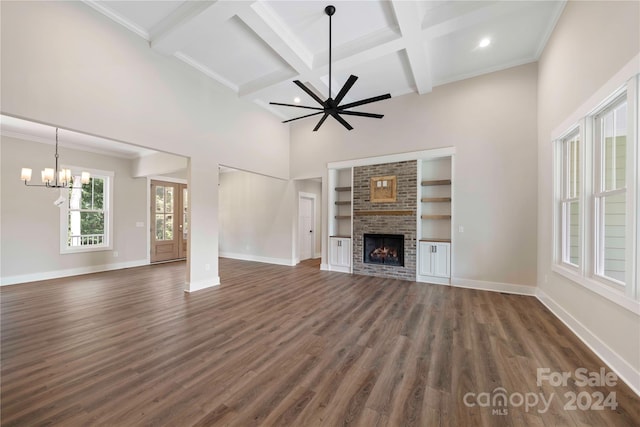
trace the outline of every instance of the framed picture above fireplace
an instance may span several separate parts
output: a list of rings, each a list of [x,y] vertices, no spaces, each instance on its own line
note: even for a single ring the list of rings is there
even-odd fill
[[[370,199],[372,203],[387,203],[396,201],[396,197],[397,185],[396,176],[383,176],[379,177],[372,177],[371,182]]]

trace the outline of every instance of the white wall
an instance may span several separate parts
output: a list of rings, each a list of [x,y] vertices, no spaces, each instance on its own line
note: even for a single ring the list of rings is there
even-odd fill
[[[455,230],[464,225],[464,233],[456,233],[452,273],[454,278],[461,279],[535,286],[536,282],[536,228],[537,220],[536,193],[536,113],[537,64],[530,64],[435,88],[432,93],[421,96],[407,95],[368,105],[357,110],[384,113],[384,119],[348,118],[355,130],[348,131],[330,117],[318,132],[311,132],[317,120],[304,120],[291,127],[291,177],[323,176],[325,183],[327,162],[454,146],[456,150],[454,183],[455,189]],[[326,263],[326,249],[322,255]],[[326,223],[327,212],[322,213]]]
[[[579,107],[593,95],[619,70],[640,52],[640,3],[636,2],[568,2],[555,30],[544,51],[539,63],[538,114],[538,230],[538,279],[540,288],[560,309],[560,314],[575,322],[585,339],[603,355],[610,355],[608,362],[623,371],[625,365],[636,372],[636,382],[640,377],[640,315],[623,308],[569,280],[551,271],[553,249],[552,218],[553,187],[552,182],[552,131],[559,126]],[[635,386],[639,391],[640,381]]]
[[[172,176],[172,174],[185,175],[188,164],[188,159],[181,156],[177,156],[160,152],[150,154],[133,160],[133,168],[132,175],[136,177],[160,175],[165,176]]]
[[[146,179],[142,178],[135,179],[130,176],[131,161],[123,159],[59,147],[61,164],[114,171],[113,232],[113,250],[60,255],[60,209],[52,204],[61,194],[60,190],[26,187],[20,179],[21,167],[33,168],[33,183],[39,183],[40,170],[54,166],[55,146],[2,136],[0,149],[1,153],[1,196],[0,227],[2,231],[0,264],[3,284],[43,279],[73,274],[146,264],[148,225]],[[136,222],[143,222],[145,227],[136,227]],[[113,257],[114,251],[118,251],[118,257]]]
[[[295,265],[295,240],[297,233],[295,229],[297,205],[297,195],[293,181],[279,179],[242,171],[220,173],[219,201],[220,241],[220,256],[234,258],[288,265]]]
[[[189,280],[199,287],[218,281],[217,260],[217,165],[222,164],[282,178],[289,176],[289,129],[270,113],[247,101],[241,100],[228,89],[174,58],[161,55],[151,49],[147,42],[81,2],[1,2],[1,113],[172,153],[190,158],[191,218],[192,236],[189,253]]]

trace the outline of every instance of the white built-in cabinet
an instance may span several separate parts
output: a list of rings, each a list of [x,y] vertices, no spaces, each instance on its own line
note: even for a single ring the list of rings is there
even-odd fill
[[[419,241],[419,260],[418,267],[420,276],[428,276],[438,278],[450,278],[451,243],[437,242]]]
[[[351,264],[351,238],[339,237],[330,237],[329,256],[331,258],[329,262],[332,270],[337,271],[350,272]]]
[[[328,226],[329,236],[329,246],[328,250],[329,266],[329,270],[351,273],[352,259],[352,215],[353,211],[352,206],[352,192],[353,168],[345,168],[341,169],[333,169],[329,170],[329,192],[328,196],[329,204],[329,222]]]
[[[417,262],[417,281],[445,284],[450,284],[451,270],[451,246],[453,206],[452,157],[448,156],[418,161],[418,234],[419,238]]]

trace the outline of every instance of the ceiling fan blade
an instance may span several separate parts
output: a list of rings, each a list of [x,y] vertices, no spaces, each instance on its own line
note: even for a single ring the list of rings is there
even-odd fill
[[[269,104],[274,105],[292,107],[301,108],[314,110],[318,110],[323,111],[323,108],[317,107],[304,106],[295,104],[290,104],[274,102],[269,102]]]
[[[318,96],[299,80],[294,80],[294,83],[298,86],[321,105],[324,107],[326,107],[325,101],[324,101],[320,98]]]
[[[351,88],[358,78],[358,77],[354,75],[350,75],[350,76],[338,94],[335,99],[335,104],[338,105],[342,100],[347,93]]]
[[[339,111],[339,114],[367,117],[372,118],[376,118],[380,119],[384,117],[384,115],[382,114],[369,113],[363,112],[352,111],[342,110],[344,111]]]
[[[331,113],[330,113],[334,118],[346,128],[349,130],[351,130],[354,128],[347,122],[341,116],[340,118],[339,112],[333,112]]]
[[[314,128],[313,130],[314,132],[317,131],[324,122],[328,116],[330,114],[325,112],[323,116]]]
[[[322,112],[324,111],[318,111],[320,112],[313,113],[306,115],[283,121],[282,123],[286,123],[297,120],[313,116],[324,113]]]
[[[342,110],[370,103],[375,102],[382,100],[391,98],[391,94],[385,94],[383,95],[382,95],[358,101],[348,104],[343,105],[338,107],[338,110]]]

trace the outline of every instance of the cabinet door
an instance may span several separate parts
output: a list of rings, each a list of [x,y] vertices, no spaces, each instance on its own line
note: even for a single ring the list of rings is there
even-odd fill
[[[341,239],[335,238],[330,238],[329,257],[329,263],[332,265],[339,265],[339,259],[340,243],[339,243]]]
[[[351,239],[347,238],[330,238],[330,248],[329,260],[331,265],[343,267],[350,267],[351,263]]]
[[[351,264],[351,239],[340,239],[341,243],[339,249],[339,262],[338,260],[340,266],[349,267]]]
[[[434,266],[432,250],[434,244],[430,242],[419,242],[419,270],[421,275],[434,276]]]
[[[440,277],[450,277],[450,243],[432,243],[435,247],[435,251],[433,254],[433,275]]]

